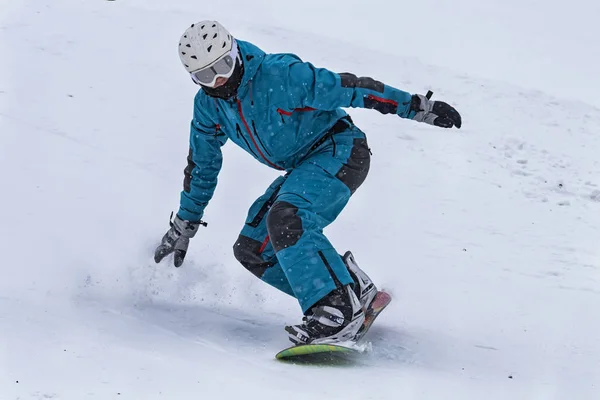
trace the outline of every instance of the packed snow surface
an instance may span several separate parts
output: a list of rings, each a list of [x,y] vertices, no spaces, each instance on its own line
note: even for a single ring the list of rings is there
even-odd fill
[[[317,399],[598,399],[600,395],[600,110],[598,68],[600,61],[600,5],[597,1],[480,0],[399,2],[373,0],[278,2],[266,0],[172,1],[0,0],[0,399]],[[224,164],[215,196],[204,214],[209,225],[194,238],[183,268],[153,264],[152,251],[168,227],[169,212],[177,208],[186,158],[193,96],[197,90],[181,66],[176,52],[179,36],[190,23],[217,18],[237,37],[255,43],[268,52],[293,52],[318,66],[375,78],[411,93],[434,92],[434,98],[452,103],[463,115],[463,130],[444,130],[368,110],[349,110],[355,121],[367,134],[373,154],[370,176],[335,223],[325,230],[340,252],[351,249],[362,268],[395,298],[368,334],[373,349],[351,367],[309,367],[279,363],[273,355],[289,344],[283,327],[302,318],[297,302],[254,278],[234,259],[231,249],[251,204],[279,173],[261,165],[231,143],[224,147]]]

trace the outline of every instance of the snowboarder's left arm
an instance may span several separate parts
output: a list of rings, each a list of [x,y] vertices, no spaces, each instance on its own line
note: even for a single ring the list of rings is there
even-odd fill
[[[350,73],[336,73],[323,68],[317,68],[310,63],[298,61],[289,64],[286,78],[290,100],[294,103],[292,108],[312,108],[322,110],[333,110],[340,107],[344,108],[348,107],[374,109],[384,114],[395,114],[401,117],[442,127],[449,128],[455,126],[460,129],[462,123],[460,115],[453,107],[443,102],[430,100],[425,96],[412,94],[367,77],[359,77]]]

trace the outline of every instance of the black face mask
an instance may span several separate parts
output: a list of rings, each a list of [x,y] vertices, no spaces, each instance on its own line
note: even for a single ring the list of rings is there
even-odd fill
[[[227,82],[223,85],[219,87],[215,88],[206,87],[201,85],[202,90],[209,96],[224,99],[228,99],[235,96],[241,83],[244,73],[244,67],[241,61],[241,55],[237,59],[235,68],[233,74],[228,78]]]

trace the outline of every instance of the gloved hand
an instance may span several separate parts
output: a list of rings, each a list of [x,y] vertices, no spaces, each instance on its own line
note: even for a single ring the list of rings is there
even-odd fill
[[[419,95],[416,94],[412,96],[410,110],[416,112],[416,114],[412,119],[418,122],[424,122],[436,126],[446,128],[451,128],[455,126],[460,129],[462,124],[461,116],[455,108],[444,102],[429,100],[433,92],[428,92],[427,96]]]
[[[174,220],[170,220],[170,225],[171,227],[162,238],[161,243],[155,250],[154,259],[156,263],[160,263],[166,256],[174,252],[174,263],[175,267],[180,267],[184,260],[189,244],[189,239],[194,237],[200,225],[206,226],[207,225],[204,221],[192,222],[180,219],[177,215]]]

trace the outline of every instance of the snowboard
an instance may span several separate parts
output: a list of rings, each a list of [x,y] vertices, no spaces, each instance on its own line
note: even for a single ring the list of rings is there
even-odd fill
[[[366,346],[360,342],[365,336],[377,317],[392,300],[391,296],[385,291],[379,291],[370,306],[365,315],[365,320],[356,337],[352,341],[327,344],[314,344],[296,345],[285,349],[276,354],[275,358],[282,361],[289,361],[303,363],[343,363],[351,361],[353,357],[365,352]]]

